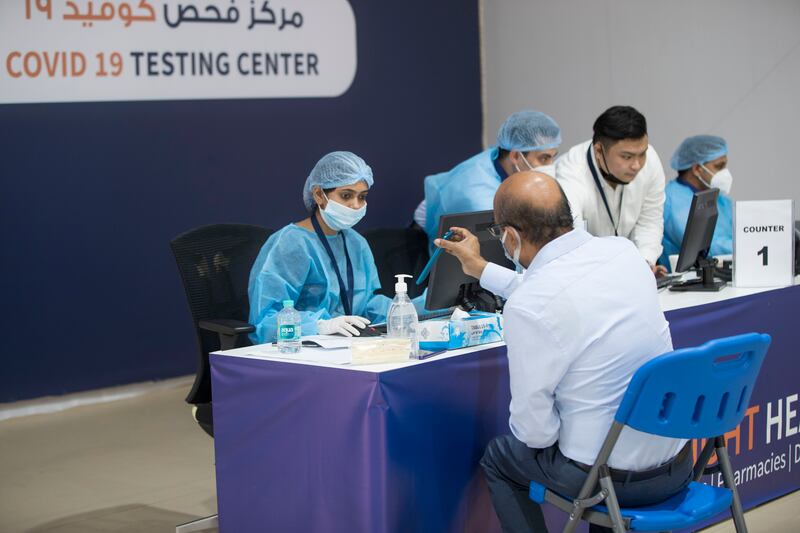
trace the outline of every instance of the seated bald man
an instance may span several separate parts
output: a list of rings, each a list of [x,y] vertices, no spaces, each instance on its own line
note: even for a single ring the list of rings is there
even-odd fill
[[[653,274],[632,241],[619,237],[594,237],[582,229],[574,229],[569,205],[562,189],[553,178],[537,172],[520,172],[503,181],[495,195],[493,235],[500,238],[507,253],[525,272],[505,305],[504,316],[511,393],[509,433],[490,442],[481,461],[497,514],[505,532],[547,532],[540,506],[527,497],[531,479],[567,497],[576,497],[607,433],[632,375],[645,362],[673,349],[669,327],[660,308]],[[644,434],[625,427],[609,463],[621,506],[641,506],[661,501],[681,491],[691,481],[692,459],[686,441]],[[464,228],[452,228],[457,236],[453,243],[439,239],[434,243],[459,258],[466,273],[483,281],[485,272],[493,267],[481,257],[477,238]],[[611,531],[593,524],[590,531]]]

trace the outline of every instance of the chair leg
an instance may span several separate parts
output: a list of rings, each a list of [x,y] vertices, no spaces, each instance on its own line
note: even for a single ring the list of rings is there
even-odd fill
[[[606,465],[601,465],[599,475],[599,484],[607,493],[605,501],[609,516],[612,520],[614,533],[624,533],[628,530],[624,525],[618,500],[615,493],[609,469]]]
[[[731,507],[731,511],[735,527],[736,533],[747,533],[747,529],[744,518],[742,506],[734,480],[733,474],[723,435],[715,438],[715,449],[726,488],[732,491],[732,495],[733,499]]]
[[[211,516],[199,519],[176,526],[176,533],[191,533],[210,530],[211,529],[218,529],[219,525],[218,520],[218,515],[216,514]]]
[[[623,424],[614,421],[605,439],[594,465],[591,469],[578,495],[573,504],[573,509],[563,529],[563,533],[574,533],[586,507],[590,507],[603,499],[590,505],[586,505],[591,494],[595,489],[597,482],[600,465],[606,464],[613,448],[616,443],[623,428]]]
[[[710,458],[714,451],[715,439],[708,439],[701,452],[696,462],[693,472],[693,479],[695,482],[699,482],[704,474]]]

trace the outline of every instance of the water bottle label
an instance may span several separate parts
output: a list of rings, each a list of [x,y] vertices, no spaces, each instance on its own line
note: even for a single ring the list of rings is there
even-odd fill
[[[301,325],[280,325],[278,335],[279,340],[283,340],[287,341],[294,340],[300,338],[301,334]]]

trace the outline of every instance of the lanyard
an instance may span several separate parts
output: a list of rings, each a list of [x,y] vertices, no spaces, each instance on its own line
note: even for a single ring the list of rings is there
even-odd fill
[[[591,157],[591,152],[592,146],[590,145],[587,151],[587,161],[591,172],[595,182],[596,187],[600,194],[604,204],[607,213],[613,227],[615,236],[618,236],[617,225],[614,221],[607,199],[601,184],[598,174]],[[620,204],[621,206],[621,199]]]
[[[347,248],[344,231],[340,231],[346,260],[348,285],[345,285],[336,260],[329,242],[322,230],[316,217],[316,212],[310,218],[315,231],[330,259],[334,269],[339,285],[342,303],[346,315],[353,315],[352,307],[353,303],[353,298],[354,276],[352,264]]]

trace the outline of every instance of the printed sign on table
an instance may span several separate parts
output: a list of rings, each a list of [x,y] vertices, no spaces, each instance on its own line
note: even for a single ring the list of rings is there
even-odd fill
[[[126,0],[1,0],[0,13],[0,104],[47,102],[296,97],[336,97],[348,90],[356,74],[357,60],[355,17],[348,0]]]
[[[792,285],[794,280],[794,223],[793,218],[794,208],[792,200],[776,200],[772,201],[736,201],[734,223],[735,227],[734,248],[734,284],[738,287],[780,287]]]

